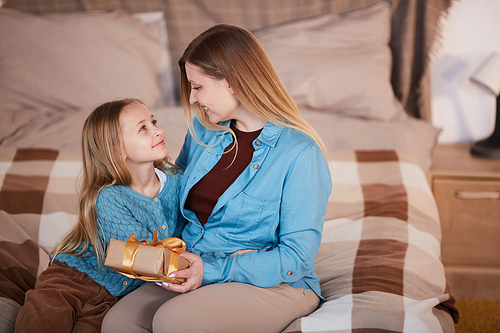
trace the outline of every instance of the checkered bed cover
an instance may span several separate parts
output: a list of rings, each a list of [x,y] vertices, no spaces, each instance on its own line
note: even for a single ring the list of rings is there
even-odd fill
[[[413,161],[412,157],[398,151],[350,151],[334,151],[329,155],[333,186],[329,202],[320,250],[316,262],[316,271],[321,280],[322,294],[326,300],[314,313],[291,323],[286,332],[454,332],[453,320],[458,320],[458,314],[454,306],[454,299],[449,293],[440,256],[441,235],[438,211],[424,172]],[[25,292],[34,287],[38,274],[48,265],[48,255],[59,237],[69,230],[76,221],[76,182],[81,169],[81,156],[77,152],[42,149],[0,148],[0,297],[9,298],[22,305]]]

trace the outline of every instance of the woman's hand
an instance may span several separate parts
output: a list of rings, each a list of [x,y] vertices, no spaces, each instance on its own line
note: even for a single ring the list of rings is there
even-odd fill
[[[183,278],[187,280],[181,284],[165,283],[165,282],[161,284],[163,288],[176,292],[180,293],[184,293],[191,290],[194,290],[201,286],[203,277],[203,263],[202,259],[198,255],[188,252],[184,252],[179,255],[186,259],[190,262],[190,266],[188,268],[177,271],[168,276],[170,277]]]
[[[245,254],[253,251],[258,252],[258,250],[254,249],[247,249],[245,250],[239,250],[231,254],[230,253],[230,257],[235,257],[237,255],[243,255]]]
[[[230,257],[235,257],[237,255],[243,255],[250,252],[257,252],[260,250],[254,249],[247,249],[243,250],[239,250],[231,254],[230,253]],[[268,249],[264,249],[260,251],[268,251]]]

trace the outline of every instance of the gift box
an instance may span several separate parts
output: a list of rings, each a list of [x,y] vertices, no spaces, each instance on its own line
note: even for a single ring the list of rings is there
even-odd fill
[[[106,266],[128,277],[153,282],[162,282],[181,283],[186,280],[182,278],[169,278],[168,275],[175,271],[189,267],[189,262],[184,258],[178,255],[185,250],[186,245],[180,238],[167,238],[160,241],[156,241],[156,232],[153,231],[154,237],[152,244],[145,241],[138,241],[132,234],[127,242],[111,238],[108,248],[105,261]]]

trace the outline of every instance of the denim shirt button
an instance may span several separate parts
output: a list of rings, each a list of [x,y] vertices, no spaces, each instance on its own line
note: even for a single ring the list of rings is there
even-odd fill
[[[256,146],[260,146],[261,142],[257,140],[255,143]]]
[[[293,271],[290,270],[286,273],[290,276],[293,275]]]
[[[258,164],[254,164],[253,168],[256,169],[260,168],[259,167],[259,165]]]

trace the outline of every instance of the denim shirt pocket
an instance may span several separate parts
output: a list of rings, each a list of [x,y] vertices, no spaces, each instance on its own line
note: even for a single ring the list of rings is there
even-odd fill
[[[244,192],[241,192],[228,203],[221,220],[217,231],[216,236],[227,242],[249,248],[258,248],[269,242],[275,242],[275,231],[278,225],[279,219],[280,199],[270,200],[252,196]]]

